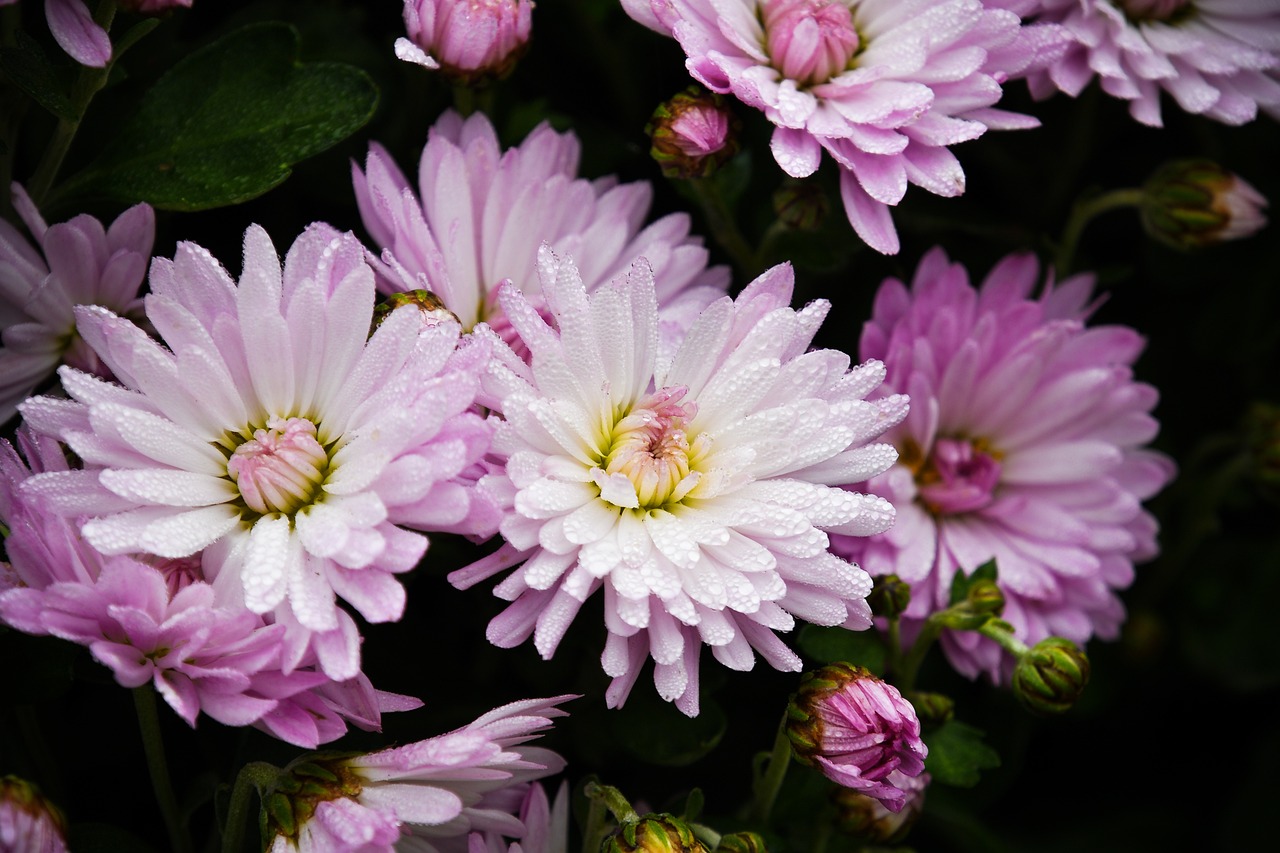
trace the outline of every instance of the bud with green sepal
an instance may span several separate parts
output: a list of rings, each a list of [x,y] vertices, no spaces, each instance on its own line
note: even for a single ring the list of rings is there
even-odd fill
[[[1192,249],[1250,236],[1267,224],[1263,213],[1268,201],[1253,187],[1237,175],[1210,160],[1191,159],[1170,162],[1158,169],[1144,185],[1140,211],[1145,230],[1153,237],[1175,248]]]
[[[1041,641],[1021,655],[1014,669],[1012,683],[1015,694],[1021,703],[1033,712],[1046,715],[1059,714],[1069,710],[1081,696],[1090,676],[1090,664],[1085,654],[1076,644],[1062,637],[1050,637]]]
[[[947,696],[939,693],[920,691],[909,691],[903,694],[915,709],[922,726],[932,728],[943,724],[954,718],[955,706],[954,700]]]
[[[772,196],[773,208],[779,222],[791,229],[803,231],[815,230],[824,222],[831,207],[825,192],[819,184],[813,181],[804,181],[789,179]]]
[[[16,776],[8,775],[0,777],[0,851],[40,851],[44,853],[64,853],[67,849],[65,838],[67,826],[65,818],[56,806],[42,795],[35,785]]]
[[[905,612],[911,600],[911,588],[909,584],[901,580],[895,573],[874,578],[874,586],[867,599],[874,615],[893,619]]]
[[[614,832],[606,838],[601,846],[601,853],[710,853],[710,848],[696,837],[690,824],[683,819],[667,813],[653,813],[631,820],[624,820]]]
[[[891,811],[876,799],[846,788],[836,788],[830,796],[836,811],[835,825],[843,832],[854,837],[864,844],[896,844],[905,838],[923,810],[925,790],[930,780],[928,772],[909,779],[909,795],[903,808],[897,812]]]
[[[650,154],[660,165],[664,175],[681,179],[700,178],[711,175],[738,151],[737,133],[741,123],[730,112],[724,97],[695,86],[691,86],[658,106],[644,129],[652,142]]]
[[[724,834],[715,847],[713,853],[768,853],[764,839],[757,833],[746,831]]]

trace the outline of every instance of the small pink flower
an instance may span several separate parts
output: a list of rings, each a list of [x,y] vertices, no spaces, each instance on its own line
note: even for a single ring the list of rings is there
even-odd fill
[[[300,761],[325,767],[337,781],[329,796],[309,794],[315,811],[295,832],[268,821],[272,852],[329,853],[336,850],[391,851],[399,839],[412,836],[411,850],[433,851],[466,849],[468,834],[481,843],[500,844],[499,837],[520,838],[527,833],[544,844],[526,848],[531,853],[563,853],[545,843],[555,837],[544,795],[539,799],[530,787],[533,780],[558,773],[565,766],[562,757],[547,749],[523,745],[566,713],[557,706],[575,696],[519,701],[499,708],[450,733],[392,749],[341,759],[307,756]],[[556,816],[568,816],[558,797]]]
[[[876,799],[892,812],[901,813],[916,785],[910,780],[923,774],[927,748],[920,737],[920,725],[914,709],[895,688],[861,668],[840,661],[807,674],[788,709],[786,729],[798,759],[814,765],[833,782]]]
[[[139,297],[154,239],[154,212],[147,204],[139,204],[124,212],[108,227],[87,214],[48,227],[21,185],[12,185],[14,204],[38,244],[34,249],[9,222],[0,221],[0,423],[14,415],[17,405],[51,376],[62,362],[89,373],[110,373],[76,330],[75,305],[101,305],[123,315],[140,316],[142,303]]]
[[[404,0],[404,19],[409,38],[399,38],[395,46],[397,57],[434,69],[439,68],[451,76],[469,82],[492,77],[503,77],[509,72],[530,38],[532,0]]]

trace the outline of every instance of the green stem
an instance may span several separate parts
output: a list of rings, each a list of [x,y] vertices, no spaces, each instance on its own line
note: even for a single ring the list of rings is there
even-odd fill
[[[765,771],[755,780],[751,813],[752,820],[761,825],[766,824],[784,780],[789,765],[792,758],[792,746],[786,732],[786,719],[785,714],[778,727],[776,737]]]
[[[243,767],[237,776],[232,792],[223,836],[222,849],[223,853],[240,853],[243,849],[245,829],[252,799],[252,795],[255,791],[261,799],[263,791],[279,777],[280,769],[266,762],[251,762]]]
[[[718,188],[713,178],[695,178],[687,181],[702,209],[713,237],[730,257],[738,272],[749,281],[759,273],[760,261],[756,252],[747,241]]]
[[[178,809],[165,756],[159,721],[155,691],[149,683],[132,690],[153,789],[169,835],[170,848],[177,853],[192,853],[193,847],[180,822]]]
[[[935,613],[926,620],[912,647],[902,661],[901,667],[895,685],[900,691],[905,692],[914,689],[915,681],[920,667],[928,651],[940,635],[943,628],[939,613]]]
[[[585,790],[588,798],[588,812],[583,831],[583,853],[599,853],[606,831],[605,816],[607,809],[603,799],[592,795],[594,783],[589,783]]]
[[[1017,658],[1020,658],[1028,652],[1029,648],[1010,633],[999,620],[992,620],[979,627],[978,633],[994,641]]]
[[[468,117],[476,111],[476,105],[475,92],[471,87],[460,84],[455,84],[452,89],[454,106],[458,113],[464,117]]]
[[[1059,244],[1055,264],[1055,268],[1059,277],[1064,276],[1070,271],[1080,238],[1087,225],[1100,214],[1119,208],[1140,206],[1143,196],[1143,190],[1136,188],[1114,190],[1094,197],[1079,200],[1073,207]]]
[[[897,674],[903,665],[900,625],[900,617],[894,616],[888,619],[887,633],[888,659],[885,669],[890,673]]]
[[[82,66],[71,92],[71,100],[75,115],[74,120],[60,118],[43,156],[27,185],[28,193],[38,207],[43,203],[71,146],[89,105],[96,93],[102,89],[118,56],[118,51],[113,51],[113,55],[104,68]],[[93,19],[105,30],[109,30],[116,11],[116,0],[101,0]]]

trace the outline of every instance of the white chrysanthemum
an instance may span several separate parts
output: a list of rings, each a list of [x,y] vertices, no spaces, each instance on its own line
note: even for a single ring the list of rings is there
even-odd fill
[[[511,284],[500,292],[501,306],[532,354],[528,365],[511,353],[492,362],[485,387],[505,419],[495,435],[495,449],[507,455],[505,470],[482,481],[511,507],[500,528],[508,543],[493,555],[449,576],[461,588],[522,562],[494,591],[513,603],[490,624],[488,636],[496,645],[513,646],[531,636],[543,657],[550,657],[584,601],[603,588],[608,639],[601,664],[614,679],[606,700],[621,706],[649,655],[656,661],[655,682],[661,695],[692,716],[698,712],[697,667],[701,643],[733,670],[751,669],[755,650],[778,669],[799,670],[802,662],[773,632],[791,630],[796,616],[821,625],[869,626],[868,575],[828,552],[828,532],[864,535],[884,531],[893,521],[893,508],[883,499],[832,488],[860,472],[885,471],[897,457],[890,445],[868,443],[906,415],[907,398],[862,399],[883,380],[883,365],[873,361],[850,370],[848,355],[830,350],[806,351],[829,306],[820,300],[797,312],[788,307],[793,285],[790,266],[777,266],[749,285],[736,300],[725,297],[705,308],[672,356],[661,356],[653,275],[643,262],[612,284],[588,295],[574,266],[544,247],[538,258],[542,293],[557,326],[553,328]]]
[[[23,483],[23,491],[43,496],[60,515],[90,516],[81,533],[101,553],[181,558],[199,554],[221,604],[242,606],[286,625],[284,668],[290,671],[312,649],[328,677],[347,680],[359,672],[359,638],[355,624],[335,600],[340,596],[372,623],[400,618],[406,597],[394,574],[413,569],[427,546],[425,536],[402,527],[489,535],[497,525],[493,508],[473,499],[478,460],[487,451],[491,427],[470,409],[488,356],[487,342],[460,341],[460,328],[450,320],[427,326],[417,310],[396,310],[369,336],[375,296],[374,275],[356,238],[317,223],[296,240],[282,267],[268,235],[255,225],[246,232],[244,270],[238,285],[209,253],[191,244],[180,244],[175,260],[155,259],[145,309],[167,348],[132,323],[96,306],[77,308],[78,330],[119,380],[119,386],[65,367],[60,375],[71,400],[35,398],[20,408],[31,427],[66,442],[84,462],[85,469],[38,474]]]

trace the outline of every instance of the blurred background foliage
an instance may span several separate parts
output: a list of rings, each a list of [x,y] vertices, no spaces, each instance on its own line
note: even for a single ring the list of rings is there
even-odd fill
[[[1103,214],[1085,230],[1071,269],[1095,272],[1105,300],[1094,322],[1131,324],[1149,340],[1137,374],[1161,391],[1159,448],[1177,460],[1180,476],[1151,505],[1161,524],[1162,556],[1141,567],[1125,599],[1131,615],[1119,643],[1092,643],[1093,679],[1081,703],[1062,719],[1033,720],[1005,692],[959,678],[934,654],[919,684],[955,697],[958,718],[984,729],[1003,762],[968,790],[935,785],[909,845],[920,851],[1266,850],[1280,749],[1280,644],[1273,633],[1280,586],[1280,244],[1273,225],[1251,239],[1184,254],[1148,239],[1132,209]],[[425,709],[386,717],[384,737],[355,731],[336,746],[365,750],[443,733],[493,706],[532,695],[583,692],[546,742],[569,758],[568,777],[575,786],[591,774],[649,806],[677,808],[695,786],[706,793],[705,821],[730,830],[748,794],[752,756],[768,747],[796,677],[761,666],[749,676],[703,665],[703,715],[687,721],[641,681],[623,711],[605,710],[600,601],[590,602],[552,661],[541,661],[529,644],[507,652],[483,642],[485,625],[502,604],[483,588],[455,591],[443,576],[473,558],[474,545],[436,535],[424,565],[408,579],[409,607],[401,623],[366,627],[365,668],[378,688],[421,696]],[[827,163],[813,181],[826,194],[828,214],[815,231],[788,233],[769,254],[796,265],[799,302],[823,296],[834,303],[820,343],[853,353],[875,289],[887,275],[909,279],[922,253],[939,243],[978,280],[1005,253],[1031,250],[1049,263],[1074,203],[1096,192],[1139,185],[1166,159],[1207,156],[1242,176],[1270,199],[1280,199],[1280,130],[1266,117],[1238,129],[1184,114],[1166,100],[1164,130],[1137,125],[1122,104],[1091,87],[1080,98],[1035,102],[1014,82],[999,106],[1039,116],[1039,130],[989,134],[955,149],[969,177],[964,197],[943,200],[914,187],[894,212],[903,251],[885,258],[862,245],[842,217],[834,169]],[[403,31],[398,2],[197,1],[192,10],[167,17],[125,57],[91,107],[62,174],[85,171],[136,116],[141,97],[168,68],[221,36],[253,22],[284,21],[296,28],[303,62],[341,62],[364,71],[380,95],[371,120],[340,143],[299,163],[277,188],[244,203],[202,211],[160,213],[155,255],[172,255],[177,240],[193,240],[236,269],[244,227],[260,222],[282,248],[317,218],[363,235],[350,184],[350,165],[379,140],[412,177],[429,126],[451,103],[451,90],[436,75],[395,60],[391,44]],[[507,144],[515,144],[540,120],[577,133],[583,145],[581,174],[654,182],[653,216],[687,209],[718,260],[727,261],[695,207],[649,158],[643,126],[655,106],[689,84],[678,45],[631,22],[614,0],[544,0],[536,6],[532,47],[509,79],[479,97]],[[163,849],[130,698],[82,648],[5,630],[0,638],[0,769],[36,780],[72,816],[74,850]],[[296,751],[254,730],[229,730],[203,718],[195,731],[161,711],[180,800],[188,807],[195,837],[214,839],[224,783],[248,760],[289,761]],[[743,153],[720,174],[747,239],[757,245],[774,220],[771,198],[785,180],[766,147],[770,128],[761,114],[733,103],[743,126]],[[779,804],[780,825],[794,818],[795,837],[773,839],[773,853],[808,849],[805,824],[828,787],[818,774],[795,766]],[[52,129],[54,117],[32,107],[15,142],[14,177],[29,176]],[[83,211],[111,217],[123,206],[71,180],[45,215],[53,222]],[[30,8],[23,21],[48,45],[42,17]],[[851,849],[849,841],[832,836],[827,851]]]

